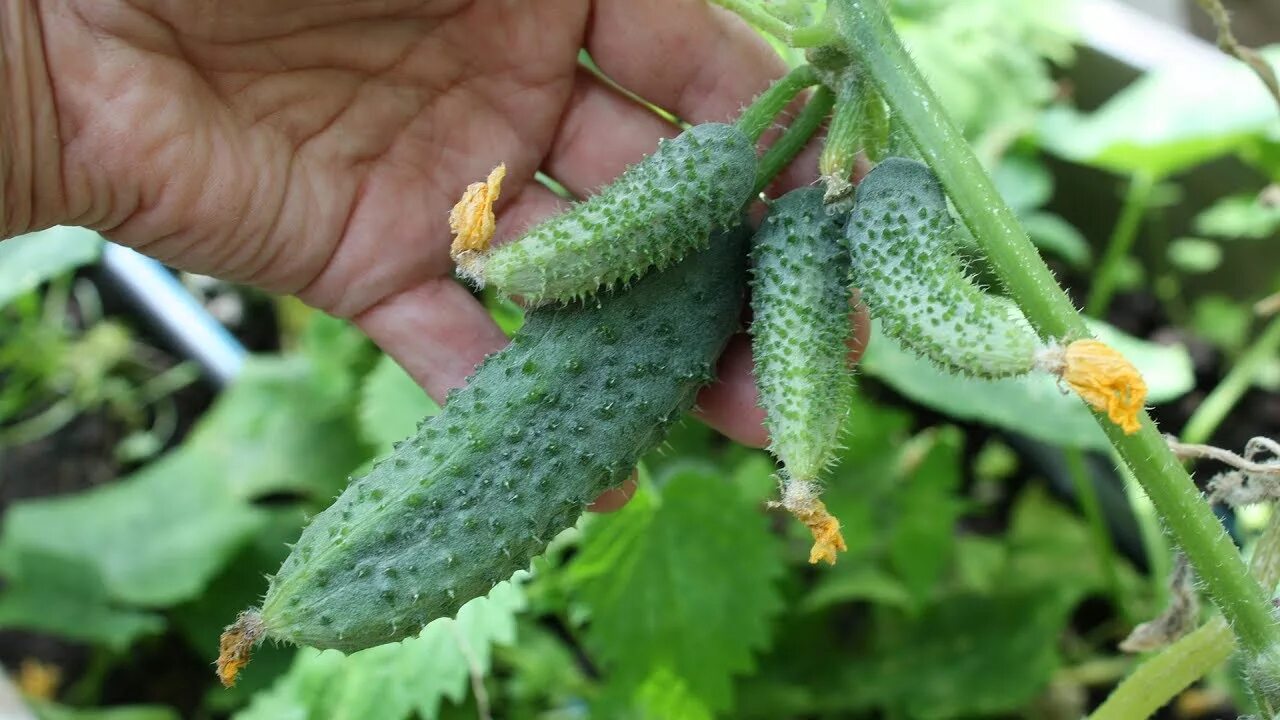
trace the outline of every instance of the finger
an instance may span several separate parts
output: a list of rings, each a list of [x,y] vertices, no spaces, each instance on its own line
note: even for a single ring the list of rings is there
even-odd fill
[[[613,512],[619,510],[629,501],[636,491],[636,475],[633,471],[632,476],[620,486],[606,491],[599,496],[587,509],[592,512],[603,513]]]
[[[765,447],[768,443],[768,435],[764,426],[765,412],[759,405],[759,396],[753,373],[754,368],[749,335],[739,334],[731,340],[719,362],[717,381],[699,394],[697,415],[710,426],[733,440],[752,447]],[[869,341],[870,319],[865,306],[855,297],[850,317],[853,329],[848,342],[850,363],[856,363],[861,357]]]
[[[484,356],[502,348],[508,340],[486,310],[466,288],[446,275],[423,279],[404,290],[395,292],[352,318],[356,325],[415,379],[437,403],[442,403],[449,389],[461,386]],[[526,227],[561,209],[562,201],[544,187],[531,183],[509,202],[498,220],[497,236],[514,237]]]
[[[581,69],[578,74],[573,93],[542,167],[580,198],[591,195],[622,173],[628,167],[654,151],[660,138],[673,136],[679,132],[678,128],[586,71]]]
[[[448,390],[461,386],[484,356],[502,348],[508,341],[484,307],[463,287],[449,277],[436,277],[393,295],[354,318],[356,324],[422,386],[437,403],[443,403]]]
[[[785,71],[785,64],[762,38],[741,19],[702,0],[596,0],[587,36],[587,51],[606,74],[627,89],[690,122],[726,121]]]

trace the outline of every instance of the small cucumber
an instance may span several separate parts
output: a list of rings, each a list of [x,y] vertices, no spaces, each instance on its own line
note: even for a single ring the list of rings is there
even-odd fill
[[[876,167],[857,188],[855,209],[846,229],[852,257],[852,278],[873,316],[879,319],[886,334],[896,337],[907,347],[951,371],[990,379],[1023,374],[1033,369],[1040,340],[1014,304],[1007,299],[984,293],[965,272],[962,260],[954,254],[953,221],[943,189],[931,170],[921,162],[891,157]]]
[[[788,478],[812,483],[831,460],[852,398],[853,374],[848,362],[849,318],[849,258],[840,221],[824,209],[824,191],[816,187],[793,190],[775,202],[753,240],[752,309],[751,329],[757,381],[771,439],[771,451],[783,462]]]
[[[724,124],[702,124],[660,144],[655,152],[628,170],[596,196],[536,226],[515,242],[482,250],[464,250],[454,254],[460,273],[480,285],[489,285],[533,305],[584,298],[598,290],[637,278],[652,268],[665,268],[704,246],[713,229],[733,226],[754,191],[757,161],[755,145],[738,127]]]
[[[271,583],[261,610],[238,621],[242,633],[318,647],[353,651],[410,637],[434,619],[454,615],[463,604],[530,563],[556,533],[571,525],[595,495],[626,480],[641,455],[661,442],[668,427],[690,407],[697,389],[711,380],[715,360],[739,322],[745,272],[745,232],[738,228],[718,235],[709,249],[664,272],[647,277],[625,292],[607,293],[591,301],[534,312],[507,348],[485,360],[465,388],[451,395],[442,413],[424,422],[417,433],[375,464],[370,474],[351,483],[332,506],[314,518]]]

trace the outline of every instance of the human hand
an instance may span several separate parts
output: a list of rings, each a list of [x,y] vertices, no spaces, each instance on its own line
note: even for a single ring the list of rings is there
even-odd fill
[[[699,0],[448,0],[368,2],[297,0],[36,0],[0,9],[0,37],[6,41],[11,88],[23,96],[16,137],[31,136],[30,197],[9,190],[30,226],[3,228],[12,233],[54,223],[84,225],[177,267],[296,295],[312,306],[352,320],[439,400],[506,340],[479,303],[452,279],[447,214],[464,187],[504,161],[509,171],[498,208],[498,242],[561,209],[562,202],[531,178],[541,168],[579,196],[593,192],[678,130],[577,67],[577,50],[585,46],[602,70],[625,87],[690,122],[725,121],[785,69],[772,51],[742,21]],[[750,344],[739,336],[721,360],[719,381],[698,398],[703,418],[730,437],[757,446],[766,441],[751,375]],[[784,187],[812,181],[809,170],[784,177]],[[14,29],[29,29],[24,45],[13,43]]]

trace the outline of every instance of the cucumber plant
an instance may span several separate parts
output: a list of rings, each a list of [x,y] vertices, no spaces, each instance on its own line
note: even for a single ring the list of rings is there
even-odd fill
[[[489,247],[501,170],[470,190],[453,219],[460,236],[454,254],[462,274],[533,304],[568,303],[536,310],[511,347],[488,360],[445,408],[313,521],[270,586],[262,609],[244,614],[224,637],[221,672],[230,681],[263,636],[349,650],[403,638],[524,567],[554,533],[570,524],[593,493],[620,482],[690,402],[736,322],[745,249],[733,238],[744,207],[781,167],[777,156],[759,164],[755,144],[800,89],[819,83],[808,117],[778,143],[788,161],[834,103],[834,127],[822,155],[824,186],[781,197],[754,242],[754,334],[763,407],[784,481],[782,502],[815,532],[813,559],[831,559],[842,544],[838,524],[817,498],[821,472],[831,455],[851,378],[844,362],[850,280],[864,288],[869,306],[907,347],[951,371],[988,378],[1051,371],[1095,408],[1116,449],[1143,486],[1239,639],[1257,687],[1280,687],[1264,680],[1272,658],[1280,657],[1280,635],[1262,589],[1249,577],[1215,519],[1142,410],[1145,386],[1131,363],[1093,339],[896,37],[880,0],[832,0],[821,22],[798,28],[751,0],[715,0],[794,47],[809,48],[814,67],[794,70],[747,108],[735,124],[699,125],[660,147],[601,193],[503,247]],[[1010,299],[989,295],[974,283],[951,246],[952,208],[985,252]],[[927,162],[886,158],[852,194],[846,186],[858,162],[882,160],[889,126],[905,131],[898,143]]]

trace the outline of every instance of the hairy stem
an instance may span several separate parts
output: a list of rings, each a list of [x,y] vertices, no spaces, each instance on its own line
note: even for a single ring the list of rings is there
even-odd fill
[[[757,3],[752,0],[709,0],[714,4],[718,5],[736,14],[761,30],[785,42],[790,43],[793,30],[792,26],[771,14]]]
[[[834,95],[827,87],[819,87],[805,107],[778,140],[769,149],[760,160],[756,189],[757,193],[767,187],[779,173],[789,165],[795,157],[805,146],[829,114],[834,103]]]
[[[1243,62],[1251,68],[1263,83],[1276,102],[1280,106],[1280,83],[1274,70],[1258,52],[1239,43],[1232,31],[1228,12],[1219,0],[1197,0],[1197,3],[1211,19],[1218,33],[1217,42],[1222,50]]]
[[[775,122],[775,119],[799,93],[805,89],[818,83],[816,72],[810,65],[802,65],[793,69],[786,75],[777,81],[754,100],[752,104],[743,111],[737,122],[737,126],[754,141],[760,138]]]
[[[1183,429],[1182,438],[1185,443],[1196,444],[1207,442],[1213,433],[1247,391],[1263,366],[1280,353],[1280,315],[1271,320],[1262,333],[1239,359],[1228,373],[1199,405]]]
[[[897,37],[880,0],[832,0],[838,27],[848,47],[864,64],[893,112],[897,114],[946,188],[961,217],[982,246],[995,270],[1032,325],[1044,338],[1071,339],[1088,337],[1087,327],[1038,254],[973,153]],[[1129,436],[1103,416],[1095,414],[1113,446],[1145,490],[1170,533],[1190,559],[1212,600],[1222,611],[1245,649],[1255,656],[1280,645],[1280,631],[1273,622],[1268,601],[1258,584],[1250,577],[1236,549],[1149,417],[1144,415],[1139,432]]]
[[[1096,271],[1094,281],[1085,304],[1086,312],[1096,318],[1104,315],[1114,294],[1120,264],[1127,258],[1138,235],[1155,186],[1155,180],[1150,174],[1138,173],[1131,178],[1119,216],[1102,259]]]

